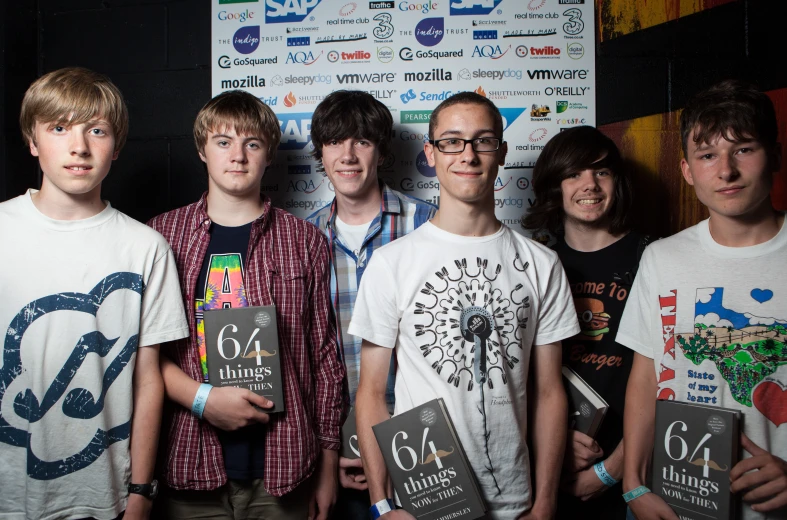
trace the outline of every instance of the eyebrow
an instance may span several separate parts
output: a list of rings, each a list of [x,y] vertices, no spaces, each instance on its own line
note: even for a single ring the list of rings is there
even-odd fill
[[[448,130],[441,133],[439,137],[448,136],[455,136],[464,134],[465,132],[458,130]],[[482,134],[489,133],[493,134],[495,137],[494,129],[480,129],[474,132],[475,138],[476,138]]]

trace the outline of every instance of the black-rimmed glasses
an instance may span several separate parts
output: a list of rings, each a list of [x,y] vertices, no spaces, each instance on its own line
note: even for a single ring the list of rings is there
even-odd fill
[[[448,154],[455,154],[462,153],[465,149],[467,143],[471,143],[472,151],[479,152],[493,152],[498,150],[502,139],[490,137],[482,137],[473,139],[449,138],[428,141],[435,146],[440,152]]]

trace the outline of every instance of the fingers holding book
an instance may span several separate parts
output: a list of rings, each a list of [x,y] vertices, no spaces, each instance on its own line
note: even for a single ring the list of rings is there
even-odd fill
[[[208,397],[203,416],[207,420],[214,426],[222,430],[231,431],[256,423],[267,423],[270,416],[262,411],[273,408],[273,402],[249,390],[235,387],[214,387]]]

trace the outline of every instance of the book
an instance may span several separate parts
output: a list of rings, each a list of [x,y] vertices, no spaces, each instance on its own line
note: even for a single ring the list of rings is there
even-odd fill
[[[437,520],[446,519],[473,520],[484,518],[486,509],[473,472],[442,399],[435,399],[374,426],[373,431],[384,458],[385,463],[402,507],[419,520]]]
[[[351,459],[356,459],[360,458],[360,454],[358,441],[355,412],[355,408],[352,407],[344,424],[341,431],[341,438],[340,457]]]
[[[659,400],[656,404],[656,416],[652,491],[662,497],[673,509],[680,518],[686,520],[732,520],[738,518],[738,504],[735,495],[730,492],[729,470],[739,461],[740,411],[698,404]]]
[[[569,417],[568,428],[578,431],[591,437],[595,437],[609,407],[607,402],[571,368],[563,366],[562,371],[568,402]]]
[[[277,413],[284,410],[283,386],[282,382],[280,352],[276,321],[276,306],[258,306],[229,309],[218,309],[204,312],[205,337],[208,377],[210,384],[216,387],[234,386],[248,389],[272,401],[275,406],[270,409],[261,409],[266,413]]]

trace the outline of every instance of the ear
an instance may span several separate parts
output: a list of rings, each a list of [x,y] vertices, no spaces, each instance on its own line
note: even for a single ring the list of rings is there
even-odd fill
[[[112,161],[116,160],[119,156],[119,150],[116,150],[113,155],[112,157]]]
[[[205,156],[203,151],[198,151],[198,154],[201,160],[205,163],[207,163],[207,161],[206,156]],[[270,163],[271,162],[267,163],[270,164]]]
[[[508,150],[507,146],[507,142],[503,141],[500,145],[500,149],[498,150],[499,154],[499,158],[498,163],[499,166],[505,166],[505,159],[507,155]]]
[[[685,158],[682,158],[680,164],[683,176],[687,183],[692,186],[694,185],[693,176],[691,172],[691,169],[689,164]]]
[[[435,167],[434,147],[431,143],[427,142],[424,145],[424,152],[428,163],[430,167]]]
[[[29,144],[29,148],[31,155],[37,157],[39,156],[39,152],[35,143],[32,139],[30,139]]]

